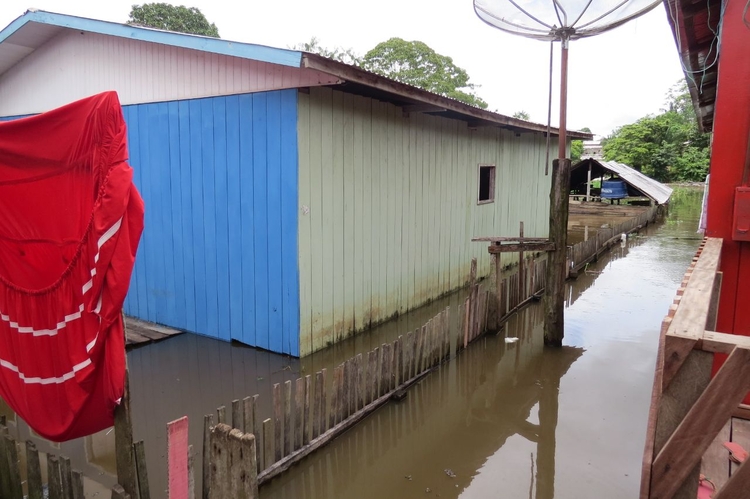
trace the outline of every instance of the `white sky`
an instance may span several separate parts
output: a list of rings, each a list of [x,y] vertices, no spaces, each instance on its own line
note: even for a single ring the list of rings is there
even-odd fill
[[[335,0],[186,0],[185,5],[198,7],[219,29],[221,38],[280,47],[287,47],[317,36],[323,46],[350,47],[362,54],[380,42],[392,37],[423,41],[440,53],[453,57],[455,63],[467,70],[473,82],[479,85],[478,94],[490,104],[489,109],[510,115],[519,110],[528,111],[532,121],[546,122],[548,87],[549,44],[503,33],[481,22],[474,13],[471,0],[382,0],[371,2]],[[683,77],[675,45],[667,21],[665,9],[660,5],[654,11],[626,25],[597,37],[571,42],[568,117],[569,128],[575,129],[587,126],[596,134],[607,135],[615,127],[630,123],[647,114],[660,112],[667,89]],[[134,0],[0,0],[0,29],[31,8],[125,23]],[[557,122],[559,98],[556,92],[553,98],[553,126]],[[553,85],[554,93],[559,89],[559,77],[556,73]],[[555,59],[559,63],[559,44],[555,44]]]

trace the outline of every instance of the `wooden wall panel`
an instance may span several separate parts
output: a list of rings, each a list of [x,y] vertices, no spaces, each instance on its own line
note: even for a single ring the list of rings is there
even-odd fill
[[[279,65],[185,48],[73,30],[64,30],[0,76],[0,116],[12,116],[40,113],[87,96],[115,89],[124,105],[256,92],[337,83],[337,78],[313,70]]]
[[[480,277],[489,273],[489,258],[485,244],[470,242],[473,236],[518,235],[519,222],[523,220],[527,237],[546,237],[548,229],[549,177],[544,176],[545,139],[539,134],[520,134],[489,128],[469,129],[465,122],[423,114],[404,115],[401,108],[394,105],[326,88],[312,88],[309,94],[299,94],[299,177],[310,185],[299,185],[299,248],[301,316],[300,349],[303,355],[383,320],[419,306],[468,282],[470,258],[478,257]],[[479,163],[496,164],[496,202],[477,206]],[[509,263],[518,255],[503,255],[503,263]]]
[[[297,261],[297,90],[281,91],[163,103],[124,106],[131,160],[137,185],[146,203],[146,224],[124,312],[143,319],[226,340],[233,339],[277,352],[299,355],[299,285]]]

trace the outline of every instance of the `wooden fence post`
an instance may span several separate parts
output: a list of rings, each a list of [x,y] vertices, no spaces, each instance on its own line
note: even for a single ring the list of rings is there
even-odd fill
[[[26,444],[27,474],[27,479],[28,495],[29,499],[43,499],[43,488],[39,455],[36,446],[32,441],[28,440]]]
[[[558,347],[562,345],[564,334],[564,316],[565,280],[567,273],[567,230],[569,203],[568,198],[571,162],[569,159],[559,159],[553,161],[552,183],[550,193],[550,216],[549,237],[555,244],[555,250],[548,253],[544,306],[545,313],[544,336],[545,344]]]
[[[211,429],[213,425],[213,415],[209,414],[204,416],[204,434],[203,445],[202,494],[202,499],[209,499],[210,493],[210,470],[211,452],[210,439]]]

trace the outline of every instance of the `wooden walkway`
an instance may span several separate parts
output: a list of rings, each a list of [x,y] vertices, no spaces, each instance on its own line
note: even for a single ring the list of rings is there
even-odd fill
[[[701,473],[716,485],[717,490],[722,488],[727,482],[733,473],[737,471],[739,465],[729,459],[729,451],[723,446],[724,442],[733,442],[738,444],[747,451],[750,451],[750,421],[734,417],[730,419],[722,429],[707,450],[703,456],[701,466]]]
[[[162,340],[175,335],[182,334],[183,331],[174,329],[134,318],[130,317],[125,317],[126,341],[126,348],[130,348],[143,345]]]

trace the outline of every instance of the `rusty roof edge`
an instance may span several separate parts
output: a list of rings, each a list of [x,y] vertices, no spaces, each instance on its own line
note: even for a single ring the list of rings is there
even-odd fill
[[[686,30],[682,8],[682,2],[679,0],[663,0],[663,4],[667,12],[667,20],[672,32],[676,47],[692,102],[700,132],[710,132],[713,124],[712,116],[706,116],[702,107],[701,98],[698,87],[690,74],[697,70],[692,66],[690,58],[690,49],[686,36],[679,36],[680,32],[684,34]]]
[[[409,85],[388,78],[317,54],[303,52],[301,66],[326,73],[346,81],[370,87],[393,95],[427,104],[438,106],[476,120],[488,121],[498,126],[544,133],[548,130],[546,125],[526,121],[485,110]],[[568,130],[567,135],[570,139],[589,140],[593,139],[593,134]],[[558,135],[558,129],[553,127],[551,131],[551,135]]]

